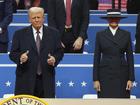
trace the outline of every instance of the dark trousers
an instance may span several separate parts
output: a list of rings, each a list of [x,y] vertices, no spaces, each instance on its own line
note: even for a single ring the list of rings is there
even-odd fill
[[[0,53],[7,53],[8,47],[8,43],[1,43],[0,41]]]
[[[65,31],[63,34],[62,39],[63,44],[65,45],[64,52],[65,53],[82,53],[83,51],[83,44],[82,47],[80,50],[74,50],[74,49],[73,45],[76,39],[77,39],[74,35],[70,29],[69,31]]]
[[[44,94],[43,83],[42,75],[37,75],[36,78],[36,80],[34,92],[34,96],[41,98],[44,98]]]

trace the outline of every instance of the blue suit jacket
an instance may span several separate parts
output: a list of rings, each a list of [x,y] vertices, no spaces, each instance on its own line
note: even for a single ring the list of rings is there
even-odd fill
[[[10,23],[12,20],[12,15],[13,11],[12,6],[12,0],[0,0],[0,28],[2,28],[2,33],[0,33],[0,42],[4,43],[8,42],[8,35],[7,28]]]

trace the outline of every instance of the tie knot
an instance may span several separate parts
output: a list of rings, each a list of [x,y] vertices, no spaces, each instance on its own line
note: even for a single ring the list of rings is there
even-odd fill
[[[38,30],[35,32],[38,34],[41,32]]]

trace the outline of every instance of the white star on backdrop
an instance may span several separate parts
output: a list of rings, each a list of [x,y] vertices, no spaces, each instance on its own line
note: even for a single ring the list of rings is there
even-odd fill
[[[57,87],[61,87],[62,82],[58,81],[57,80],[56,85]]]
[[[86,87],[87,84],[84,80],[81,84],[82,87]]]
[[[138,83],[134,81],[133,83],[133,87],[137,87],[137,85]]]
[[[73,87],[74,86],[74,82],[71,81],[67,84],[69,84],[69,87]]]
[[[89,45],[89,41],[87,40],[85,40],[84,45]]]
[[[8,87],[12,86],[11,85],[11,82],[9,81],[8,81],[4,84]]]

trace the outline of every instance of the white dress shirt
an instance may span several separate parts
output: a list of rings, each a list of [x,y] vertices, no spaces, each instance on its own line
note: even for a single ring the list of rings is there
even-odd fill
[[[118,28],[117,26],[114,30],[112,27],[109,27],[109,28],[112,33],[114,37],[115,36],[116,32]]]
[[[66,0],[64,0],[64,3],[66,9]],[[72,0],[71,0],[71,2],[72,4]]]
[[[39,30],[40,34],[39,32],[40,40],[42,40],[43,34],[43,28],[42,26]],[[35,41],[36,41],[37,31],[34,27],[32,27],[33,31],[33,33]]]

